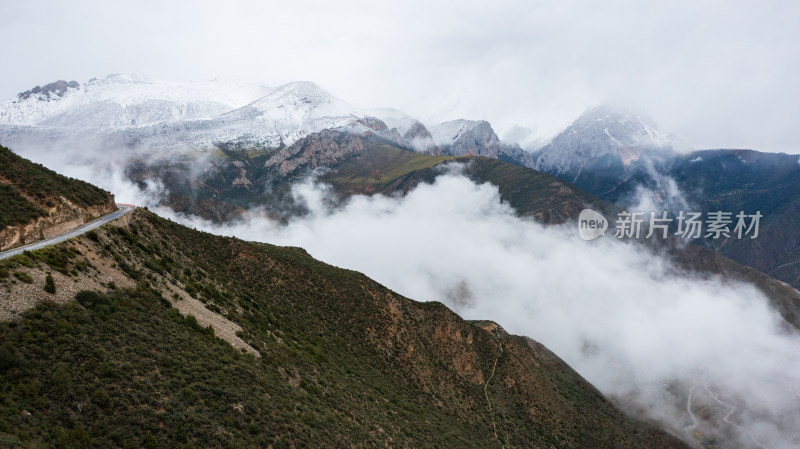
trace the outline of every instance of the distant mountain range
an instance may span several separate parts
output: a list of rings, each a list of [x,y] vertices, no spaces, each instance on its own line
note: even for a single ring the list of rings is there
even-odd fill
[[[548,173],[625,209],[643,202],[662,209],[693,208],[706,212],[718,209],[732,212],[760,210],[764,215],[760,238],[749,241],[704,241],[705,246],[800,288],[800,196],[798,156],[739,150],[690,151],[676,136],[663,133],[647,115],[627,107],[607,103],[588,110],[543,147],[531,152],[500,140],[489,122],[461,119],[429,126],[395,109],[360,110],[310,82],[296,82],[279,86],[239,81],[169,83],[138,75],[112,75],[84,83],[61,81],[35,87],[0,105],[0,143],[24,151],[26,147],[56,144],[65,151],[86,152],[88,148],[118,148],[133,161],[128,165],[128,177],[142,183],[154,176],[170,188],[170,196],[163,200],[177,209],[221,221],[234,218],[245,208],[256,203],[290,204],[276,199],[290,195],[285,181],[306,175],[309,170],[335,165],[380,144],[435,156],[482,156]],[[187,182],[196,152],[215,156],[203,177],[209,184]],[[297,213],[293,205],[275,214]]]
[[[311,82],[295,82],[275,87],[267,84],[238,81],[221,81],[172,83],[155,80],[143,75],[116,75],[83,83],[59,81],[35,87],[0,105],[0,139],[10,146],[38,137],[81,145],[86,140],[98,139],[106,145],[115,145],[149,151],[182,153],[213,150],[220,147],[253,150],[275,149],[290,145],[308,135],[327,129],[338,129],[356,133],[371,132],[406,148],[433,154],[464,155],[482,155],[520,162],[527,155],[519,146],[503,144],[487,121],[456,120],[428,127],[412,117],[393,109],[366,110],[357,108],[338,98]]]

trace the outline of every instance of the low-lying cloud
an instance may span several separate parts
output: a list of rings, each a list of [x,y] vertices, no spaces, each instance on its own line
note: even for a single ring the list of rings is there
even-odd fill
[[[546,345],[598,388],[638,415],[659,421],[688,441],[697,441],[697,436],[739,441],[741,447],[795,448],[800,445],[800,339],[768,304],[763,294],[751,285],[682,274],[666,258],[655,255],[635,244],[603,236],[588,243],[580,239],[574,226],[544,226],[515,214],[491,184],[476,185],[453,168],[439,176],[433,184],[422,184],[403,197],[355,196],[340,208],[331,208],[328,188],[311,180],[294,186],[294,195],[310,209],[309,215],[281,224],[266,218],[266,214],[251,210],[240,223],[222,226],[153,206],[165,195],[160,185],[150,183],[144,191],[123,178],[123,163],[88,151],[84,160],[76,160],[73,148],[55,152],[51,146],[46,152],[27,148],[22,155],[115,192],[117,199],[152,207],[161,215],[199,229],[249,240],[303,247],[315,257],[332,264],[362,272],[413,300],[440,300],[467,319],[493,319],[511,333],[529,336]]]
[[[414,300],[440,300],[468,319],[494,319],[511,333],[529,336],[548,346],[603,392],[669,426],[676,433],[691,441],[694,431],[711,437],[716,431],[726,438],[738,438],[743,446],[786,448],[800,445],[800,340],[771,308],[763,294],[751,285],[680,275],[668,260],[654,255],[636,245],[605,238],[585,243],[571,226],[546,227],[515,215],[510,207],[501,203],[497,189],[489,184],[477,185],[456,173],[440,175],[432,185],[421,185],[404,197],[358,196],[336,211],[325,208],[326,187],[309,182],[295,187],[295,194],[307,203],[312,214],[283,226],[251,212],[243,223],[222,227],[160,209],[160,213],[194,227],[251,240],[303,247],[318,259],[362,272]],[[702,409],[710,420],[694,425]],[[686,406],[691,392],[691,408]]]

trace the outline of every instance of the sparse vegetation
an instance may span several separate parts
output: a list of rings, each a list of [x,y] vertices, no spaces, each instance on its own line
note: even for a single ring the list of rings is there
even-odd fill
[[[14,275],[16,278],[25,283],[29,284],[33,282],[33,280],[31,276],[25,272],[15,272]]]
[[[85,272],[89,267],[88,262],[82,258],[78,257],[80,253],[75,246],[68,244],[63,245],[47,247],[33,252],[28,251],[0,261],[0,274],[4,269],[7,271],[18,267],[31,268],[35,267],[41,263],[56,271],[65,275],[74,275],[78,272]],[[2,273],[0,279],[3,279]]]

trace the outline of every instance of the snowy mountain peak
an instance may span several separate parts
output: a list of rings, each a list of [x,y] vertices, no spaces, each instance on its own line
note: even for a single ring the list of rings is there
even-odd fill
[[[445,155],[471,155],[489,157],[521,165],[527,165],[529,155],[517,145],[509,145],[502,142],[487,121],[479,120],[468,120],[460,119],[439,124],[431,129],[433,138],[439,148],[439,153]]]
[[[329,101],[335,98],[330,93],[315,83],[308,81],[295,81],[277,87],[271,92],[269,96],[301,98],[307,99],[313,101]]]
[[[290,110],[299,114],[301,119],[329,117],[359,116],[359,111],[344,101],[337,98],[319,86],[311,82],[302,81],[289,83],[278,87],[263,97],[249,104],[241,109],[253,109],[259,112],[263,118],[272,118],[273,114],[286,115]]]
[[[0,124],[33,126],[80,128],[109,128],[147,125],[159,122],[210,118],[239,107],[271,91],[272,87],[263,83],[236,81],[220,81],[173,83],[156,80],[141,74],[113,74],[101,79],[93,79],[81,85],[76,82],[57,81],[19,94],[16,98],[0,104]]]
[[[431,133],[437,146],[447,146],[452,145],[459,141],[463,136],[476,131],[484,132],[489,131],[489,138],[493,137],[497,139],[496,135],[488,122],[484,121],[467,120],[463,119],[448,121],[432,127]]]
[[[679,142],[675,137],[659,131],[651,118],[633,108],[611,103],[606,103],[589,109],[544,147],[536,153],[534,168],[553,174],[562,174],[577,173],[584,167],[588,167],[600,161],[604,164],[619,164],[623,168],[645,156],[651,159],[661,159],[672,151]]]
[[[658,146],[670,146],[673,138],[658,130],[656,124],[647,114],[632,107],[614,103],[605,103],[589,109],[583,114],[567,129],[573,133],[579,133],[583,131],[596,131],[602,129],[603,133],[613,140],[618,146],[635,145]]]
[[[397,130],[399,134],[403,134],[410,130],[419,121],[416,119],[399,110],[392,108],[377,108],[367,111],[372,115],[382,120],[389,128],[393,128]]]
[[[238,145],[255,145],[273,147],[288,145],[309,134],[326,129],[352,126],[365,116],[360,111],[346,102],[335,97],[319,86],[310,82],[293,82],[275,88],[264,96],[242,107],[219,116],[212,123],[230,141]]]

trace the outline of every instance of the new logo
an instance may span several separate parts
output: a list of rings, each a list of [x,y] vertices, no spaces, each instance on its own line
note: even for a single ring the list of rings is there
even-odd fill
[[[608,228],[608,222],[603,215],[591,209],[585,209],[580,212],[578,223],[579,227],[579,234],[582,239],[587,240],[592,240],[604,234]]]

